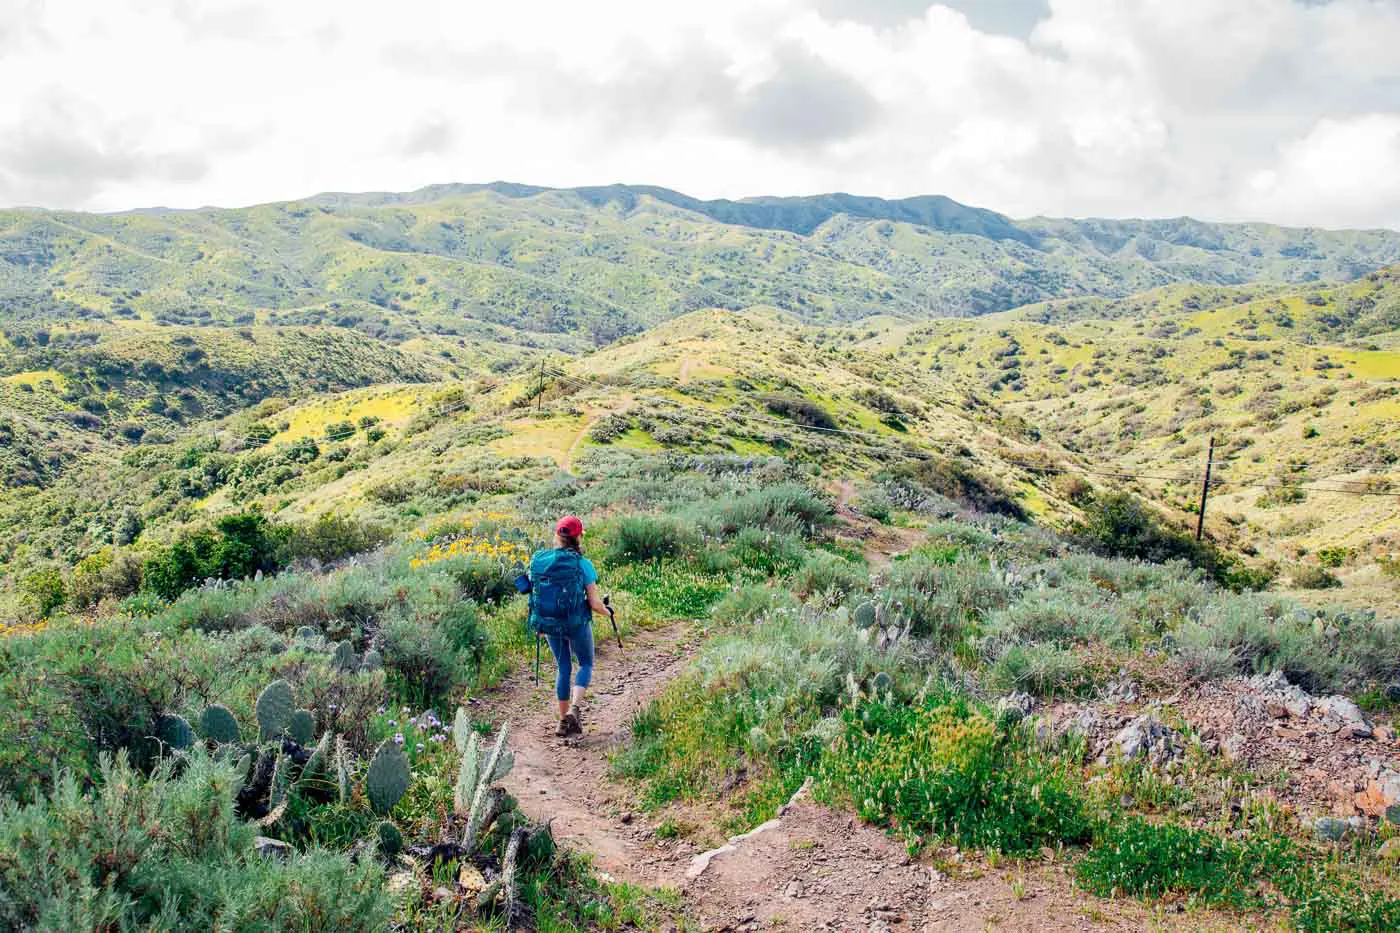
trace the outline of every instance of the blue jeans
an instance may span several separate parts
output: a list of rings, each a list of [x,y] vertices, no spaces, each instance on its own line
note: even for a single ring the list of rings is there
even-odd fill
[[[591,681],[594,651],[594,641],[590,623],[585,623],[572,633],[562,636],[545,636],[557,664],[556,696],[559,701],[570,700],[570,684],[573,656],[578,660],[578,671],[574,682],[580,687],[588,687]]]

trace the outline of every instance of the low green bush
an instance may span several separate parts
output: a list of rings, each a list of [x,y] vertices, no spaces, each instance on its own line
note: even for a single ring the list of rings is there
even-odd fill
[[[935,456],[914,461],[893,471],[882,479],[897,482],[903,482],[951,501],[971,511],[1004,516],[1023,521],[1030,517],[1012,492],[994,478],[977,472],[959,460]]]
[[[1147,898],[1159,898],[1175,894],[1189,894],[1206,904],[1245,907],[1257,894],[1255,882],[1260,854],[1207,832],[1169,823],[1153,823],[1136,816],[1107,827],[1088,854],[1076,865],[1076,876],[1088,891],[1106,897],[1126,895]]]
[[[849,708],[843,713],[845,732],[822,759],[819,776],[826,793],[852,802],[864,820],[896,830],[915,848],[945,838],[961,845],[1025,855],[1047,845],[1074,844],[1088,840],[1091,825],[1071,766],[1041,751],[1032,736],[1017,727],[1001,727],[970,707],[966,700],[946,695],[911,704],[874,699]]]
[[[1304,564],[1296,567],[1290,574],[1292,584],[1301,589],[1315,590],[1336,588],[1342,585],[1341,580],[1324,567]]]
[[[196,532],[158,551],[146,560],[143,569],[143,586],[165,599],[173,600],[182,592],[208,579],[235,580],[253,576],[259,572],[270,573],[280,568],[278,553],[286,537],[285,527],[275,525],[255,511],[220,517],[212,528]]]
[[[952,564],[927,556],[918,556],[892,564],[886,587],[881,597],[887,619],[910,626],[912,631],[943,647],[953,645],[978,628],[987,614],[1008,605],[1014,595],[1014,586],[1008,582],[1003,574],[964,560]]]
[[[671,517],[640,514],[620,517],[607,528],[604,560],[612,565],[653,561],[680,555],[696,544],[696,537],[690,529]]]
[[[313,559],[322,563],[337,561],[378,548],[389,540],[391,533],[387,527],[350,516],[328,513],[308,522],[292,525],[287,531],[279,558],[284,565],[300,559]]]
[[[692,511],[696,524],[711,534],[727,538],[744,529],[754,529],[810,536],[818,529],[830,523],[832,514],[831,506],[808,487],[794,483],[778,483],[731,498],[701,505]]]
[[[799,605],[798,600],[787,590],[768,585],[754,584],[734,588],[711,609],[713,619],[722,625],[730,626],[748,623],[778,612],[796,613]]]
[[[62,776],[50,796],[22,805],[0,799],[0,849],[10,854],[0,860],[0,927],[7,929],[99,930],[150,929],[201,931],[211,929],[295,929],[307,931],[379,931],[387,926],[394,908],[383,869],[371,859],[354,860],[348,855],[314,850],[286,861],[265,858],[253,849],[258,828],[235,817],[235,781],[231,766],[197,752],[178,770],[171,759],[146,780],[121,757],[104,761],[91,791],[71,771]]]
[[[836,603],[869,586],[869,574],[866,567],[825,551],[819,551],[812,554],[790,575],[789,580],[794,592],[805,600],[819,595],[833,597]]]
[[[1021,691],[1045,698],[1080,695],[1090,691],[1096,684],[1093,672],[1086,666],[1085,659],[1078,651],[1055,644],[1032,644],[1013,643],[998,645],[991,653],[988,680],[997,690],[1004,692]]]

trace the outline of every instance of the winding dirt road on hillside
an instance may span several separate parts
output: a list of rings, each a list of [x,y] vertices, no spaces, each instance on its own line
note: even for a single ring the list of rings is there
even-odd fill
[[[1064,862],[997,869],[944,849],[931,858],[911,859],[897,841],[841,812],[798,798],[756,832],[702,857],[725,841],[702,804],[644,815],[636,805],[631,788],[608,778],[609,754],[627,742],[633,714],[684,670],[696,649],[696,631],[689,622],[631,636],[623,652],[600,639],[593,691],[585,709],[583,738],[558,740],[548,657],[536,687],[531,667],[523,664],[500,687],[478,701],[476,708],[510,724],[517,764],[505,784],[531,819],[551,822],[559,842],[593,854],[596,867],[615,880],[679,890],[686,917],[707,931],[805,930],[880,933],[997,929],[1018,931],[1236,929],[1227,918],[1093,899],[1074,889]],[[679,840],[657,829],[668,825],[685,827]]]

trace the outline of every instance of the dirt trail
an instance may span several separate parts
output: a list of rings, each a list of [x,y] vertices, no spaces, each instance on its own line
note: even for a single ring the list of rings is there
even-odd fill
[[[679,623],[668,628],[629,636],[621,653],[613,640],[605,641],[606,625],[598,625],[594,681],[583,711],[585,733],[580,739],[562,740],[556,737],[557,711],[554,707],[553,661],[546,648],[541,665],[540,683],[535,686],[532,667],[516,672],[488,702],[511,726],[516,765],[505,785],[532,818],[552,821],[556,838],[595,855],[596,865],[617,878],[653,886],[664,881],[653,868],[654,856],[645,851],[650,832],[622,821],[628,810],[625,789],[607,780],[609,752],[627,740],[632,715],[680,671],[689,654],[688,623]]]
[[[984,862],[949,864],[911,858],[897,841],[843,813],[800,798],[757,832],[722,849],[697,870],[702,847],[684,839],[660,839],[655,828],[667,814],[641,815],[628,788],[608,779],[608,752],[627,741],[632,714],[683,670],[696,648],[690,624],[681,623],[630,637],[623,652],[600,638],[594,688],[585,710],[585,736],[567,741],[556,738],[550,659],[545,657],[539,687],[525,665],[480,704],[511,723],[516,765],[506,784],[532,819],[552,821],[557,840],[594,855],[596,867],[617,880],[680,890],[685,913],[707,931],[806,930],[890,933],[989,929],[1039,931],[1233,928],[1221,918],[1148,909],[1136,903],[1099,901],[1073,889],[1064,865],[993,869]],[[694,827],[693,838],[715,839],[713,823],[701,809],[671,813]]]

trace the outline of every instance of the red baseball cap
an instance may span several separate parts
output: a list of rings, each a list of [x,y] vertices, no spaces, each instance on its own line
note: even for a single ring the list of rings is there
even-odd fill
[[[566,515],[557,522],[555,528],[556,533],[557,533],[577,538],[583,535],[584,530],[582,521],[576,516],[570,515]]]

